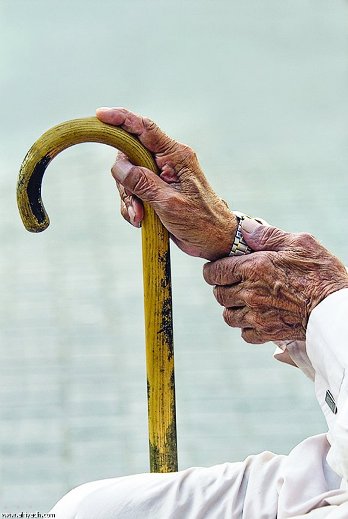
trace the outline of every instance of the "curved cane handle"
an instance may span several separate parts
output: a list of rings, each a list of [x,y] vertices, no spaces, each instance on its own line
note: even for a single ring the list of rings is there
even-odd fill
[[[134,164],[144,166],[158,173],[157,167],[151,154],[137,139],[120,128],[100,122],[96,117],[89,117],[65,122],[50,129],[39,138],[30,149],[23,161],[20,171],[17,190],[17,198],[20,214],[25,227],[32,232],[41,232],[49,226],[49,219],[43,204],[41,196],[41,187],[43,176],[48,165],[55,156],[65,149],[79,143],[88,142],[97,142],[113,146],[126,154]]]
[[[145,214],[142,226],[142,238],[145,320],[149,431],[150,459],[150,468],[152,472],[171,472],[177,470],[176,425],[175,408],[174,363],[169,235],[152,209],[145,204]],[[51,160],[63,150],[75,144],[86,142],[99,142],[115,147],[127,155],[133,164],[146,167],[158,173],[156,164],[152,156],[136,138],[119,128],[101,122],[95,117],[66,121],[54,127],[42,135],[29,150],[21,166],[17,188],[17,200],[20,214],[26,229],[32,232],[41,232],[49,226],[49,219],[44,207],[41,196],[41,186],[44,173]]]

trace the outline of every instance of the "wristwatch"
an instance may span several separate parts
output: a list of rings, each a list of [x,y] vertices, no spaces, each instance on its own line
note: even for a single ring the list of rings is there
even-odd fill
[[[251,248],[248,246],[243,237],[242,230],[242,224],[243,220],[248,219],[253,219],[263,225],[268,225],[266,221],[258,217],[251,217],[248,215],[239,211],[233,211],[233,214],[236,216],[238,224],[236,233],[229,256],[237,256],[249,254],[253,252]]]

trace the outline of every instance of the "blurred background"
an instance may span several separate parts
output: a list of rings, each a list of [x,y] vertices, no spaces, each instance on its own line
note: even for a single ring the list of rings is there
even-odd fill
[[[116,150],[97,144],[84,144],[67,150],[53,161],[44,178],[43,197],[52,222],[48,231],[34,236],[24,230],[17,211],[15,193],[18,170],[26,151],[44,131],[63,120],[92,115],[97,106],[123,106],[154,119],[170,135],[194,148],[215,190],[234,208],[262,217],[288,231],[310,231],[344,261],[348,262],[347,226],[348,150],[347,142],[348,74],[348,5],[342,0],[242,1],[232,0],[106,0],[42,1],[0,0],[1,67],[0,280],[0,512],[47,511],[66,491],[83,482],[148,470],[148,460],[140,232],[121,221],[118,198],[110,173]],[[298,370],[278,363],[272,358],[274,345],[252,346],[242,342],[239,331],[225,326],[220,309],[201,276],[203,261],[186,256],[172,248],[178,435],[180,468],[239,460],[265,449],[286,454],[303,438],[326,430],[310,383]]]

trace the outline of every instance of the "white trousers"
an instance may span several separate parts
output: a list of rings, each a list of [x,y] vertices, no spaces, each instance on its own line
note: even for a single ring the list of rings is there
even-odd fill
[[[341,480],[326,463],[326,457],[329,447],[325,434],[306,439],[287,456],[276,455],[268,452],[249,457],[243,462],[221,464],[208,468],[190,468],[177,473],[161,474],[142,474],[96,481],[82,485],[74,489],[61,499],[50,512],[56,514],[56,519],[227,519],[286,519],[294,517],[348,519],[348,493],[340,488]]]

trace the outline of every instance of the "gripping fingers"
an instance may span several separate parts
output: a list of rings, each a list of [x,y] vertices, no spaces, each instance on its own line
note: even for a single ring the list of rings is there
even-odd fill
[[[242,329],[241,336],[246,342],[254,344],[261,344],[274,339],[274,336],[270,333],[262,329],[254,315],[247,307],[242,307],[238,308],[224,308],[223,317],[225,321],[229,326]]]
[[[239,328],[243,328],[250,325],[247,317],[248,313],[248,308],[244,306],[237,308],[225,308],[223,312],[223,317],[226,323],[231,327]]]
[[[246,277],[247,269],[247,256],[240,256],[238,257],[226,257],[216,261],[206,263],[203,268],[203,276],[206,282],[211,285],[230,285],[238,283]]]
[[[141,222],[144,216],[144,210],[143,205],[141,201],[137,196],[133,194],[120,183],[115,176],[113,172],[114,171],[114,167],[122,161],[130,164],[127,156],[123,152],[118,151],[118,152],[114,166],[111,171],[114,178],[120,195],[121,203],[121,213],[124,218],[130,223],[136,227],[141,227]]]
[[[244,341],[251,344],[262,344],[268,341],[272,340],[272,338],[266,338],[263,334],[261,337],[261,335],[256,329],[249,327],[247,327],[242,329],[241,335]]]
[[[119,126],[126,131],[135,135],[146,148],[153,153],[165,153],[171,150],[176,143],[176,142],[165,134],[154,122],[149,119],[136,114],[129,111],[124,108],[99,108],[96,113],[97,117],[104,122],[115,126]]]
[[[120,183],[116,181],[116,185],[118,189],[120,195],[121,205],[121,213],[124,219],[130,223],[134,226],[138,228],[141,226],[141,222],[144,216],[144,210],[142,202],[136,196],[129,193]]]
[[[230,286],[216,285],[213,289],[213,293],[216,299],[219,304],[225,307],[238,307],[245,306],[247,298],[248,293],[243,287],[244,283],[239,283]]]

